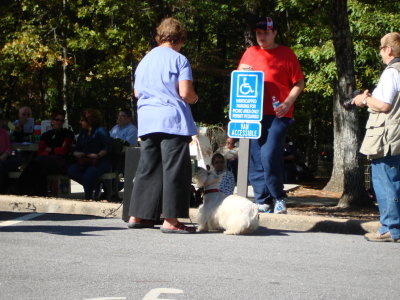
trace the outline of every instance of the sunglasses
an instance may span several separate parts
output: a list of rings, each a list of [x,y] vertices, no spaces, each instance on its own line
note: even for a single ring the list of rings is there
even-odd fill
[[[63,119],[54,118],[53,120],[55,121],[64,123],[66,121]]]

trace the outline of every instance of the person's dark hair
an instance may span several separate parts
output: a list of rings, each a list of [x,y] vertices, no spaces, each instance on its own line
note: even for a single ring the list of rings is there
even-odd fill
[[[61,115],[65,118],[66,114],[66,111],[62,109],[53,109],[51,112],[51,118],[53,119],[58,116]]]
[[[126,114],[128,118],[129,116],[132,120],[132,111],[129,109],[122,109],[118,112],[122,112]]]
[[[101,123],[102,119],[101,112],[95,109],[89,108],[84,110],[83,110],[81,114],[81,120],[83,120],[87,122],[91,127],[99,127]]]
[[[225,159],[223,155],[219,153],[215,153],[212,157],[211,161],[211,165],[214,165],[215,160],[217,159],[221,159],[225,161]]]
[[[156,40],[158,44],[163,44],[161,43],[169,42],[174,45],[175,44],[179,44],[177,43],[186,41],[187,33],[183,25],[177,20],[173,18],[167,18],[162,20],[156,31]]]

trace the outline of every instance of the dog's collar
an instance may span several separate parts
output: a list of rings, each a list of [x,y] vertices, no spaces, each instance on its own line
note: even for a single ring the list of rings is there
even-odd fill
[[[208,189],[210,190],[205,190],[204,193],[205,194],[217,192],[221,192],[220,191],[219,189]]]

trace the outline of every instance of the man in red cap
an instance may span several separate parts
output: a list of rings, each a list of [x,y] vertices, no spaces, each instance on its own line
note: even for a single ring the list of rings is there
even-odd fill
[[[291,49],[276,42],[277,30],[276,23],[269,17],[258,20],[254,29],[258,45],[247,48],[240,61],[238,70],[252,70],[264,72],[264,91],[262,128],[261,137],[257,140],[251,140],[250,147],[249,180],[253,187],[256,201],[260,212],[286,213],[286,194],[283,188],[284,167],[283,162],[283,153],[286,133],[291,122],[295,101],[304,88],[304,77],[298,59]]]

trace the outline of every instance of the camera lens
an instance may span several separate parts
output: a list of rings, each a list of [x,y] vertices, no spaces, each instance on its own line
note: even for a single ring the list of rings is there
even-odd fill
[[[352,100],[354,99],[349,98],[351,99],[347,99],[343,102],[343,106],[346,110],[350,110],[354,105],[352,104]]]
[[[343,102],[343,106],[346,110],[350,110],[356,105],[352,104],[352,100],[358,95],[362,94],[362,91],[360,90],[357,90],[353,91],[353,92],[351,96],[352,97],[347,99]]]

